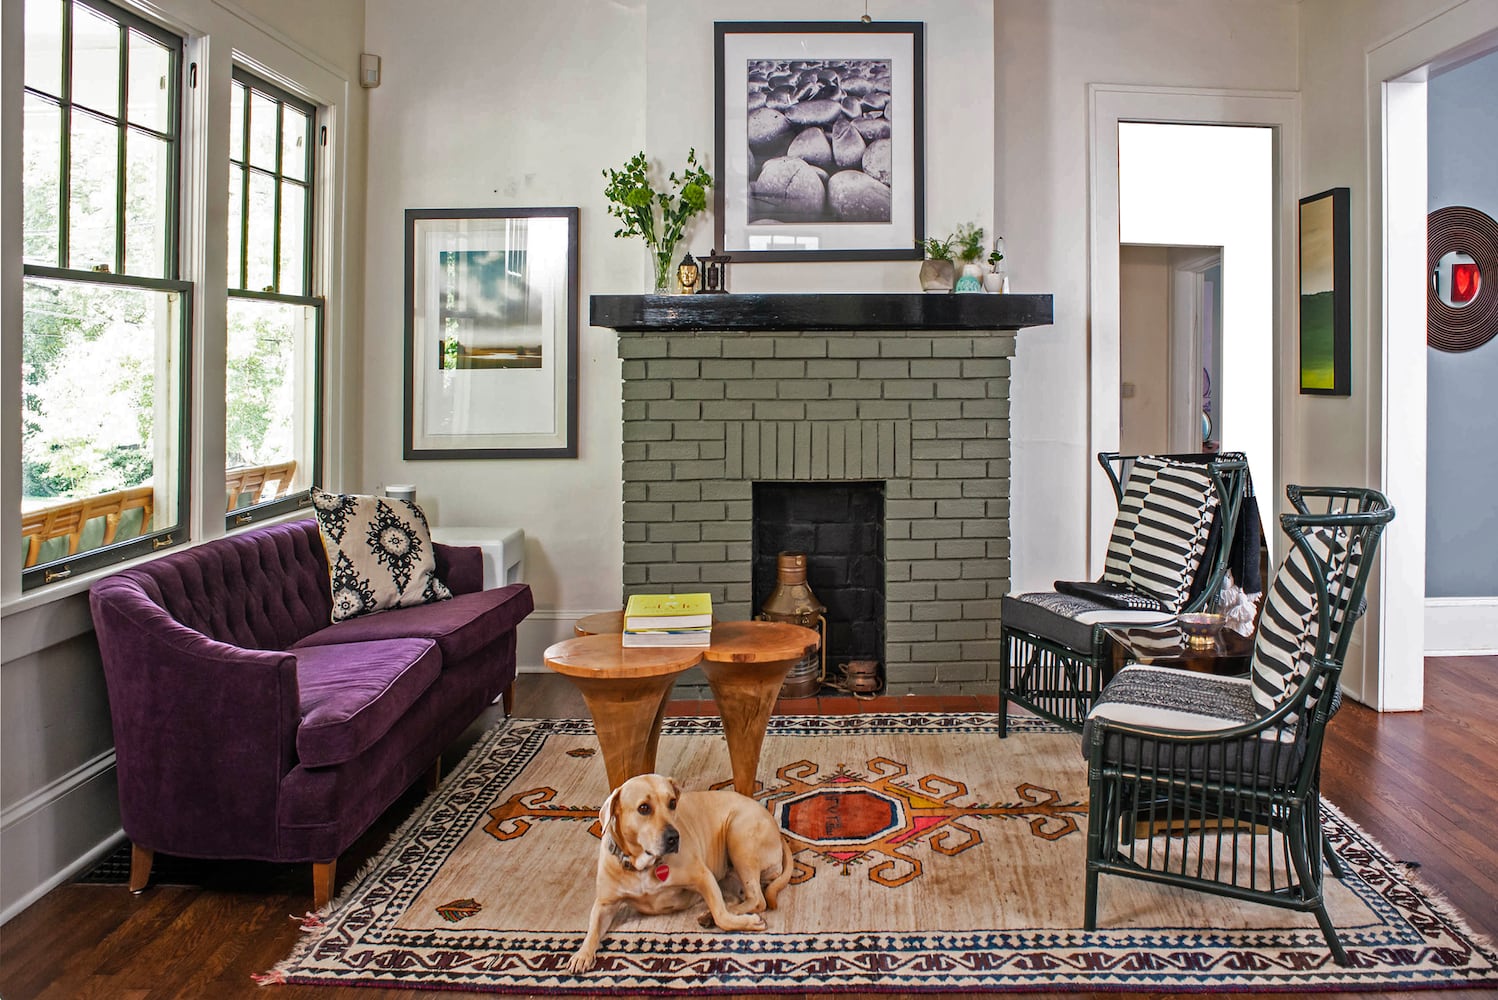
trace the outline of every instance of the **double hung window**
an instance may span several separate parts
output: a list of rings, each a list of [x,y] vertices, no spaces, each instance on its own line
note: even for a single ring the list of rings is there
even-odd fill
[[[185,538],[187,386],[191,291],[178,272],[179,151],[183,39],[102,0],[25,0],[22,418],[22,533],[26,543],[24,589]]]
[[[231,104],[226,402],[226,481],[228,527],[243,525],[302,503],[321,466],[320,393],[323,299],[312,296],[316,108],[240,68],[234,69]]]

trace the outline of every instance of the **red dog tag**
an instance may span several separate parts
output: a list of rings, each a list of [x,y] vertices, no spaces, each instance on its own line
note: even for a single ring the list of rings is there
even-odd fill
[[[659,864],[654,870],[655,877],[660,881],[665,882],[669,876],[669,867],[665,864]]]

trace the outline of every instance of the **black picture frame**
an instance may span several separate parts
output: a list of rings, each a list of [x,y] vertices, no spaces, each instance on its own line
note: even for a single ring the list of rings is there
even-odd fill
[[[715,247],[739,261],[921,260],[924,235],[924,24],[920,22],[715,22],[715,122],[714,191]],[[762,174],[770,160],[789,161],[776,164],[773,179]],[[826,141],[810,133],[820,129]]]
[[[578,207],[547,208],[409,209],[405,211],[404,458],[408,460],[549,458],[576,458],[578,413]]]
[[[1302,395],[1351,396],[1351,299],[1349,222],[1350,216],[1350,188],[1337,187],[1300,199],[1298,217],[1299,349],[1299,390]]]

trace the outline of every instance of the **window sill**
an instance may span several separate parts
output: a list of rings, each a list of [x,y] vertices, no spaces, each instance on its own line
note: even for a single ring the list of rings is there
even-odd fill
[[[40,608],[86,592],[96,582],[121,571],[145,564],[175,552],[185,551],[213,539],[198,539],[125,561],[97,568],[74,577],[28,591],[0,605],[0,619]],[[309,508],[257,519],[253,525],[246,525],[242,530],[311,517]],[[6,659],[13,658],[12,650],[6,649]]]

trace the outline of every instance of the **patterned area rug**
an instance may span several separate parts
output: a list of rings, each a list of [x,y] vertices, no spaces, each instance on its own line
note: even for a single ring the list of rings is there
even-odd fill
[[[303,943],[269,977],[269,981],[519,992],[592,993],[1087,990],[1268,992],[1498,985],[1498,954],[1339,813],[1329,808],[1328,835],[1356,876],[1328,881],[1331,912],[1355,965],[1334,965],[1310,915],[1104,876],[1097,933],[1081,931],[1086,824],[1086,771],[1076,736],[1034,719],[1011,720],[1011,737],[1001,741],[992,715],[888,714],[773,718],[760,763],[761,795],[793,841],[797,873],[763,933],[726,933],[697,925],[702,906],[681,914],[645,917],[624,909],[603,941],[595,970],[573,977],[563,966],[582,938],[592,900],[599,831],[596,815],[608,789],[590,722],[514,720],[493,730],[324,914],[307,921]],[[656,766],[688,787],[727,786],[728,756],[716,718],[667,719]]]

